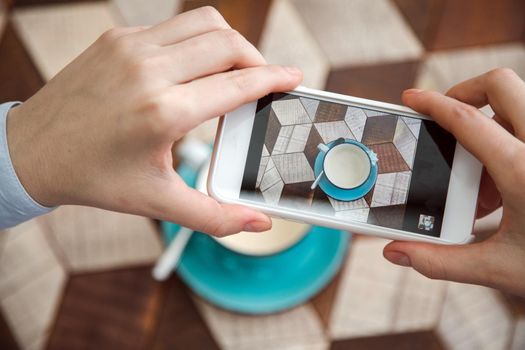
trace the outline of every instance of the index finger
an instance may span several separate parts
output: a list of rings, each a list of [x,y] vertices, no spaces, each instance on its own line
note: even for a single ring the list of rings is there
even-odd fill
[[[173,106],[173,110],[177,109],[176,105],[184,103],[187,107],[185,113],[178,114],[182,117],[173,122],[177,127],[177,132],[185,133],[207,120],[224,114],[248,102],[255,101],[271,92],[292,90],[299,84],[302,78],[302,72],[296,68],[273,65],[266,65],[225,72],[192,81],[188,83],[172,87],[165,96],[168,105]]]
[[[513,165],[513,154],[522,146],[521,142],[510,134],[500,125],[474,107],[436,92],[411,89],[404,92],[403,101],[406,105],[423,114],[429,115],[441,126],[453,134],[460,143],[486,166],[495,180],[499,175],[497,169]]]
[[[515,73],[509,69],[499,68],[458,84],[450,89],[446,95],[479,108],[489,103],[496,114],[512,125],[517,137],[522,140],[525,140],[525,120],[524,116],[525,106],[525,82]]]

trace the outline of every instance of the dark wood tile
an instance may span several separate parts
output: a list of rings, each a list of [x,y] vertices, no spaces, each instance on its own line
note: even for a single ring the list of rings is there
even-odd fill
[[[371,117],[367,118],[361,141],[364,144],[368,146],[387,142],[392,142],[393,140],[397,123],[397,117],[390,115],[381,116]]]
[[[394,4],[398,7],[405,20],[410,26],[422,44],[427,48],[430,46],[429,44],[434,42],[439,16],[442,13],[445,2],[442,0],[393,0]]]
[[[314,169],[315,160],[319,152],[318,148],[317,147],[320,143],[324,143],[316,128],[312,127],[306,143],[304,153],[312,169]]]
[[[508,308],[512,313],[514,315],[518,318],[523,319],[525,319],[525,298],[519,296],[502,293],[502,296],[504,301],[508,307]]]
[[[156,350],[187,349],[209,349],[211,350],[219,348],[189,295],[187,288],[177,276],[173,276],[169,281],[166,290],[166,298],[162,308],[158,324],[158,330],[151,348]]]
[[[375,189],[375,184],[370,191],[364,196],[364,198],[368,205],[370,206],[372,202],[373,193]]]
[[[271,3],[271,0],[186,0],[181,8],[185,11],[208,5],[215,7],[224,17],[231,27],[237,30],[253,44],[257,45],[259,41]]]
[[[446,349],[438,337],[431,331],[419,331],[415,332],[398,334],[392,334],[381,336],[362,338],[349,339],[336,341],[331,344],[331,350],[399,350],[418,350],[422,349],[429,350],[442,350]]]
[[[402,229],[404,213],[405,211],[405,205],[392,205],[394,206],[375,207],[371,208],[369,218],[368,223],[372,224],[376,224],[387,227],[395,229]]]
[[[408,61],[404,62],[350,67],[333,70],[330,73],[327,80],[326,89],[329,91],[376,100],[394,103],[401,104],[401,94],[405,89],[413,87],[420,61]]]
[[[318,294],[313,298],[312,298],[311,302],[314,308],[322,322],[325,329],[329,328],[331,314],[335,303],[335,301],[342,276],[344,276],[345,265],[344,264],[337,274],[329,284]]]
[[[475,45],[483,45],[520,40],[525,33],[525,2],[521,0],[502,0],[498,1],[488,0],[465,0],[461,1],[449,0],[394,0],[410,25],[425,47],[429,50],[447,49]]]
[[[388,142],[388,143],[369,145],[369,148],[377,154],[378,158],[378,174],[387,173],[400,172],[405,171],[409,171],[410,169],[408,165],[403,158],[393,143]]]
[[[0,309],[0,349],[5,350],[18,350],[19,348],[14,337],[14,336],[11,331],[4,318],[3,314]]]
[[[314,191],[311,209],[315,212],[325,215],[331,216],[335,215],[335,211],[329,201],[328,197],[324,191],[318,186]]]
[[[11,22],[8,22],[4,30],[0,43],[0,102],[11,101],[15,100],[24,101],[38,91],[43,86],[44,81],[32,61]]]
[[[106,0],[10,0],[14,5],[16,7],[28,6],[43,5],[53,4],[66,3],[84,2],[91,1],[108,1]]]
[[[97,273],[71,276],[66,287],[48,343],[48,349],[149,349],[151,340],[157,328],[157,321],[158,315],[163,308],[163,285],[151,279],[151,266]]]
[[[273,150],[281,128],[281,125],[278,119],[273,110],[269,107],[266,108],[270,108],[269,118],[265,138],[265,144],[269,153],[272,154]]]
[[[347,106],[339,104],[335,104],[331,102],[327,102],[321,101],[317,109],[314,122],[327,122],[344,120],[347,109]]]
[[[303,182],[290,184],[285,184],[283,189],[279,203],[281,205],[299,209],[304,209],[310,207],[313,197],[314,192],[310,188],[313,182],[312,180],[307,182]]]

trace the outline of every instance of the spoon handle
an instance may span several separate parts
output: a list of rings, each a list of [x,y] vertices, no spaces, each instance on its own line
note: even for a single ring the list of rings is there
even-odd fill
[[[321,179],[321,178],[324,174],[324,170],[322,170],[311,186],[311,190],[314,190],[317,186]]]
[[[171,274],[172,270],[176,268],[184,250],[194,231],[188,228],[182,227],[178,233],[158,260],[152,271],[152,275],[154,279],[158,281],[162,281],[166,279]]]

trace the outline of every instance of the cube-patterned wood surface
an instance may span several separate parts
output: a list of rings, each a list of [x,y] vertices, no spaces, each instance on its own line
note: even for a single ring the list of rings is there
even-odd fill
[[[240,315],[219,309],[196,296],[175,275],[163,284],[151,280],[150,269],[162,250],[157,224],[148,219],[81,207],[67,207],[0,233],[0,349],[445,349],[525,349],[525,300],[489,288],[430,280],[409,269],[391,265],[380,254],[387,241],[354,235],[342,269],[323,291],[303,305],[281,313],[263,316]],[[399,103],[401,90],[413,86],[444,91],[459,81],[499,66],[512,67],[523,79],[525,75],[525,27],[524,4],[522,0],[481,1],[425,0],[106,0],[94,1],[38,0],[0,0],[0,101],[25,100],[109,27],[127,25],[151,25],[178,13],[206,4],[213,5],[273,63],[296,65],[304,71],[304,85],[312,87]],[[318,189],[292,206],[328,201],[333,215],[356,218],[371,214],[381,224],[393,219],[402,210],[410,172],[419,125],[406,118],[388,118],[350,108],[337,110],[332,106],[300,98],[291,103],[274,105],[269,122],[276,131],[266,139],[258,184],[266,201],[278,203],[282,195],[302,193],[311,185],[317,144],[334,140],[334,126],[347,128],[347,137],[362,140],[384,159],[375,189],[361,201],[350,204],[329,199]],[[207,142],[212,142],[217,121],[210,121],[191,133]],[[484,234],[496,228],[501,211],[476,223],[476,229]]]

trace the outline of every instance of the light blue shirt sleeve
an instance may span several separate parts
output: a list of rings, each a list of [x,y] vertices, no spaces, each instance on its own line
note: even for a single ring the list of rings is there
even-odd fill
[[[28,194],[17,176],[11,160],[7,140],[7,120],[9,109],[21,103],[17,102],[10,102],[8,103],[0,104],[0,229],[11,227],[37,216],[47,213],[54,209],[43,206],[38,203]]]

